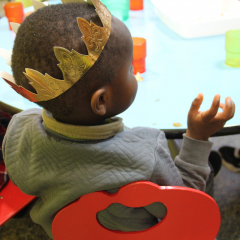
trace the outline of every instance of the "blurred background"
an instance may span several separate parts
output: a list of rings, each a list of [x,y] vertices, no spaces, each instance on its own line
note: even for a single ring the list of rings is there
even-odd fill
[[[5,3],[10,2],[5,0],[0,0],[0,18],[4,16],[5,16],[5,15],[4,11],[3,6]]]

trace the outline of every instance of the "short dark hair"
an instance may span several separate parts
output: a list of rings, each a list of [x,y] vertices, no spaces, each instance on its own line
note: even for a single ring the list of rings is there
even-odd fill
[[[13,74],[17,84],[33,92],[36,92],[24,75],[25,68],[35,69],[43,74],[47,73],[51,76],[58,79],[63,79],[62,73],[57,64],[59,63],[54,54],[54,46],[64,47],[70,51],[73,49],[78,52],[84,54],[88,54],[86,46],[81,38],[82,34],[79,29],[77,23],[77,17],[81,17],[88,21],[92,20],[97,25],[102,26],[101,20],[96,13],[94,6],[86,3],[67,3],[48,6],[40,9],[26,18],[19,28],[14,45],[12,57],[12,66]],[[85,91],[89,86],[94,84],[97,88],[103,84],[110,83],[114,76],[118,61],[124,57],[124,52],[129,51],[120,40],[116,30],[112,30],[108,41],[98,60],[88,72],[71,88],[59,96],[51,100],[36,103],[57,116],[65,116],[71,113],[74,109],[77,97]]]

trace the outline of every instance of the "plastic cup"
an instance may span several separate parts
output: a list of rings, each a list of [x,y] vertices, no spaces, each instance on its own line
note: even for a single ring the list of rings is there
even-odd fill
[[[225,37],[225,43],[226,55],[226,59],[225,63],[230,66],[235,67],[240,67],[240,30],[229,30],[231,31],[227,31]]]
[[[137,37],[133,37],[133,62],[134,74],[137,74],[137,72],[142,73],[144,73],[146,70],[145,66],[146,50],[146,39]]]
[[[9,29],[12,30],[11,25],[10,27],[10,22],[19,23],[19,24],[23,22],[24,18],[23,4],[20,2],[9,2],[4,5],[5,14],[8,19],[9,25]]]
[[[130,0],[130,10],[142,10],[143,8],[143,0]]]
[[[128,19],[129,17],[129,12],[130,8],[129,4],[129,0],[102,0],[102,2],[108,9],[111,13],[113,15],[122,21],[124,21]]]

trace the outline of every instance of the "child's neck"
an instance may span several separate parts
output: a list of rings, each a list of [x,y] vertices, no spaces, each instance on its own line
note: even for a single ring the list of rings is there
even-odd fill
[[[57,117],[53,116],[57,121],[68,124],[74,125],[87,126],[91,126],[102,125],[107,123],[107,120],[105,119],[94,119],[96,118],[88,119],[84,118],[84,119],[73,117],[68,116],[64,117]]]

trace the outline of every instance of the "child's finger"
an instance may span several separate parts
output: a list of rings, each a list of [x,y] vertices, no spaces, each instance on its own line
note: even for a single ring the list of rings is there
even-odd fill
[[[219,107],[222,109],[226,106],[224,105],[226,104],[220,103]]]
[[[232,108],[231,118],[234,116],[235,112],[235,104],[232,100],[233,107]]]
[[[218,111],[220,104],[220,96],[218,93],[214,98],[210,109],[202,113],[202,117],[204,121],[208,121],[215,117],[218,112]]]
[[[197,97],[198,98],[193,99],[195,100],[193,101],[189,111],[189,117],[194,117],[196,116],[201,105],[203,100],[203,94],[201,93],[199,93]]]
[[[227,97],[225,100],[225,104],[223,110],[223,112],[219,113],[217,118],[222,121],[226,121],[233,117],[235,110],[235,105],[233,101],[232,101],[230,97]]]

